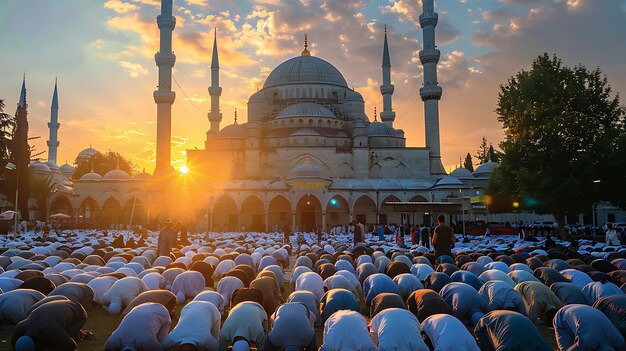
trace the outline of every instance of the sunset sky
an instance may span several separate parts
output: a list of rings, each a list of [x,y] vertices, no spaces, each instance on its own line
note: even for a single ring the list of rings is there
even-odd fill
[[[308,33],[311,53],[334,64],[343,74],[347,82],[365,96],[367,114],[373,119],[374,106],[382,111],[382,98],[380,94],[383,26],[388,25],[397,128],[405,129],[409,146],[424,146],[423,105],[418,97],[423,75],[418,53],[422,46],[422,32],[418,22],[422,1],[412,0],[174,0],[177,20],[173,46],[177,58],[173,87],[177,95],[173,110],[173,165],[179,168],[185,161],[184,149],[203,148],[207,129],[209,70],[212,46],[212,30],[217,26],[221,71],[223,127],[233,122],[235,107],[242,122],[246,121],[248,96],[262,86],[269,72],[280,63],[302,51],[304,33]],[[72,163],[78,152],[91,145],[101,151],[113,150],[131,158],[139,170],[153,171],[156,109],[152,96],[158,78],[153,54],[158,50],[158,30],[155,22],[161,0],[1,0],[0,5],[0,97],[6,104],[5,112],[14,114],[22,77],[26,72],[31,136],[42,136],[35,143],[39,151],[46,151],[47,125],[55,77],[59,78],[60,130],[59,163]],[[544,52],[556,53],[569,65],[581,63],[591,68],[598,66],[606,74],[615,91],[626,95],[626,0],[438,0],[435,5],[440,17],[436,40],[443,55],[439,67],[439,81],[445,92],[439,105],[443,163],[449,171],[468,151],[474,154],[483,136],[496,144],[503,136],[495,115],[498,87],[519,70],[528,67],[534,58]]]

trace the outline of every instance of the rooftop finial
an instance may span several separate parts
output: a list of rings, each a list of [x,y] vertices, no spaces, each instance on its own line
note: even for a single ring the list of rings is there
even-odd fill
[[[385,23],[384,28],[384,33],[387,34],[387,27]]]
[[[376,122],[377,120],[377,109],[375,105],[374,107],[374,118]]]
[[[237,108],[235,108],[234,113],[234,124],[238,124],[237,119]]]
[[[308,37],[306,33],[304,36],[304,49],[301,54],[301,56],[311,56],[311,55],[307,48],[308,48]]]

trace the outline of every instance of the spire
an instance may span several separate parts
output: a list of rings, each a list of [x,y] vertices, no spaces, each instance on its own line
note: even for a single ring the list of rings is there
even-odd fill
[[[387,28],[385,24],[384,35],[384,43],[383,52],[382,67],[391,67],[390,57],[389,52],[387,36]]]
[[[218,68],[219,70],[219,61],[218,57],[217,40],[217,28],[215,28],[214,33],[214,39],[213,50],[212,55],[211,68]]]
[[[55,83],[53,95],[51,106],[53,108],[57,108],[58,110],[58,98],[57,83],[57,79],[55,76]]]
[[[234,113],[234,124],[238,124],[237,119],[237,108],[235,108]]]
[[[308,48],[308,38],[306,33],[304,36],[304,49],[301,54],[301,56],[311,56],[311,55],[307,48]]]
[[[60,123],[58,121],[58,88],[57,90],[58,82],[55,77],[55,82],[53,95],[52,99],[51,108],[50,120],[48,124],[49,134],[49,138],[47,142],[48,150],[48,162],[54,165],[57,165],[57,156],[58,146],[61,144],[58,140],[58,131],[60,127]]]
[[[25,78],[25,74],[24,72],[23,79],[18,105],[18,107],[25,107],[26,105],[26,93]]]
[[[377,122],[377,109],[375,105],[374,108],[374,121]]]

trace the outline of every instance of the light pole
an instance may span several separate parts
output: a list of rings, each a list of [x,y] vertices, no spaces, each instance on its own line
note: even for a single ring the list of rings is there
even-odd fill
[[[18,208],[19,186],[19,171],[16,165],[11,162],[7,163],[5,167],[8,169],[16,172],[16,188],[15,203],[14,224],[14,235],[17,235],[18,215]]]
[[[462,214],[462,234],[464,239],[466,237],[465,218],[464,213],[465,215],[464,206],[464,198],[462,189],[459,189],[459,191],[461,195]]]
[[[596,239],[596,211],[597,205],[595,201],[593,202],[592,203],[592,223],[593,229],[592,227],[593,240],[595,243]],[[601,180],[599,179],[595,179],[597,180],[593,180],[593,184],[597,184],[601,183]]]

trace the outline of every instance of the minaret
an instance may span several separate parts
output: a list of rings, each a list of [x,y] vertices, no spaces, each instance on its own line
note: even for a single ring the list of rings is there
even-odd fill
[[[50,122],[48,123],[49,133],[49,140],[47,141],[48,151],[48,162],[54,165],[57,165],[57,150],[60,143],[58,140],[58,130],[60,126],[60,123],[58,123],[58,98],[57,85],[57,81],[55,78],[55,84],[53,96],[51,106],[51,111]]]
[[[175,27],[176,21],[172,14],[173,4],[173,0],[161,0],[161,13],[157,18],[157,22],[160,33],[160,50],[155,55],[155,60],[158,67],[158,88],[154,91],[153,95],[157,108],[157,129],[156,152],[156,163],[155,174],[163,170],[173,170],[171,163],[171,111],[175,98],[175,93],[171,90],[172,71],[176,58],[172,50],[172,33]]]
[[[394,87],[391,83],[391,65],[387,37],[387,28],[385,24],[384,43],[382,65],[382,73],[383,83],[380,87],[380,91],[383,97],[383,110],[380,115],[382,121],[388,126],[393,128],[393,123],[395,119],[395,113],[392,108],[392,95],[394,91]]]
[[[219,64],[217,44],[216,34],[216,30],[215,28],[213,51],[211,65],[211,86],[207,89],[211,98],[211,109],[208,114],[208,118],[210,122],[210,133],[218,133],[220,128],[220,123],[222,119],[222,113],[220,112],[219,101],[222,91],[222,89],[219,85]]]
[[[23,81],[21,89],[19,101],[17,105],[18,109],[20,107],[26,107],[26,96],[25,77],[25,73],[23,76]]]
[[[439,115],[438,102],[442,95],[442,88],[438,85],[437,76],[437,67],[440,57],[440,51],[436,48],[435,41],[435,30],[438,20],[438,14],[434,12],[434,0],[423,0],[423,12],[419,17],[420,24],[423,30],[423,49],[419,54],[421,62],[423,66],[424,81],[424,85],[420,90],[421,97],[424,102],[425,120],[425,131],[426,147],[429,148],[430,156],[430,172],[434,175],[441,175],[446,174],[441,161],[439,123]]]

